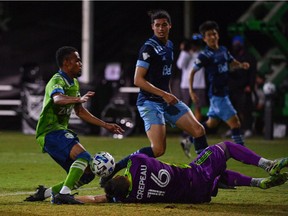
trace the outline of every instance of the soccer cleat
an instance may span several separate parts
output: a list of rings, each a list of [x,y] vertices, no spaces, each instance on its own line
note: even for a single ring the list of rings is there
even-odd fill
[[[253,136],[253,134],[251,130],[247,130],[245,131],[243,136],[245,137],[243,138],[249,138]]]
[[[50,202],[52,204],[56,204],[55,201],[55,194],[53,192],[51,193]]]
[[[280,160],[275,160],[271,166],[266,169],[267,172],[271,175],[275,175],[280,173],[281,169],[285,168],[283,167],[288,167],[288,157],[286,158],[284,158]]]
[[[281,185],[285,183],[288,179],[288,173],[286,172],[287,173],[283,173],[276,175],[275,175],[265,178],[260,182],[259,187],[262,189],[267,189],[272,187]]]
[[[190,151],[192,144],[192,143],[189,138],[189,137],[185,138],[180,142],[180,144],[185,154],[188,158],[191,158],[191,154]]]
[[[223,134],[222,133],[222,138],[224,138],[231,137],[232,133],[230,129],[228,130]]]
[[[25,201],[33,202],[38,201],[44,201],[46,199],[44,195],[47,188],[42,185],[39,185],[36,190],[36,192],[32,195],[31,195],[24,200]]]
[[[61,194],[59,193],[57,194],[52,198],[51,203],[56,204],[84,204],[83,202],[79,201],[74,198],[74,195],[68,194]]]

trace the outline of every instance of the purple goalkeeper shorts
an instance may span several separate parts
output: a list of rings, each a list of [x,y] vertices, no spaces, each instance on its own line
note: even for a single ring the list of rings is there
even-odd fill
[[[201,154],[191,163],[197,164],[195,165],[201,166],[202,170],[210,177],[208,178],[215,178],[221,174],[226,168],[226,157],[224,151],[221,147],[221,146],[217,144],[215,145],[207,147],[203,152],[202,150]]]
[[[196,174],[193,179],[194,189],[195,194],[198,194],[199,201],[209,201],[211,196],[216,196],[218,191],[218,187],[217,187],[220,176],[226,169],[226,157],[224,151],[220,145],[214,145],[206,148],[194,161],[189,164],[195,168]]]

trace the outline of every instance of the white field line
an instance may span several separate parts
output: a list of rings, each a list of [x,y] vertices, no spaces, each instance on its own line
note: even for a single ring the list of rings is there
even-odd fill
[[[9,196],[25,195],[29,195],[35,193],[35,191],[30,192],[28,191],[24,192],[24,191],[21,192],[20,190],[19,192],[9,193],[2,193],[1,192],[0,197]],[[94,187],[90,188],[81,188],[76,190],[82,191],[86,191],[95,190],[99,188],[97,187]]]

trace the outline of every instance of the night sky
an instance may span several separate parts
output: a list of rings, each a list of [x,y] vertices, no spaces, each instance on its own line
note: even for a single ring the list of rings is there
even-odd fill
[[[81,30],[82,20],[81,16],[82,10],[80,1],[65,2],[47,1],[42,2],[0,2],[2,10],[0,16],[1,19],[7,17],[11,20],[7,23],[7,31],[0,31],[0,71],[1,75],[15,74],[19,73],[19,67],[25,63],[34,62],[38,63],[43,73],[47,75],[55,72],[56,68],[55,61],[55,52],[60,46],[67,45],[76,46],[81,52]],[[158,1],[151,2],[135,1],[102,2],[94,1],[94,56],[93,60],[96,71],[103,64],[112,61],[120,61],[131,73],[131,69],[135,64],[138,51],[140,47],[146,39],[152,35],[149,18],[146,12],[151,9],[166,9],[171,15],[173,27],[169,38],[174,42],[176,56],[179,51],[179,44],[183,38],[183,2],[179,1],[170,1],[166,2]],[[254,2],[229,2],[223,1],[217,2],[201,1],[193,2],[193,31],[197,31],[200,24],[207,20],[215,20],[220,24],[221,42],[229,46],[230,40],[227,33],[227,25],[235,22],[249,7]]]

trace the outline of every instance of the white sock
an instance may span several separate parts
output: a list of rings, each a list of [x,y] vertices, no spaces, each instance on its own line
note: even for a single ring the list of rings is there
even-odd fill
[[[52,188],[50,187],[51,188],[47,188],[44,193],[44,197],[46,198],[51,197],[52,193]]]
[[[270,171],[268,169],[273,163],[273,161],[263,158],[260,158],[259,162],[258,163],[258,167],[260,167],[264,169],[266,171]]]
[[[250,186],[255,187],[259,187],[259,186],[261,182],[264,178],[252,178],[250,185]]]
[[[62,194],[71,194],[71,189],[66,186],[63,186],[60,192]]]

